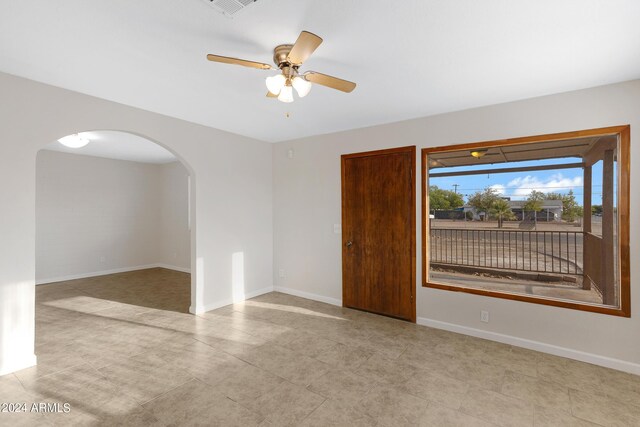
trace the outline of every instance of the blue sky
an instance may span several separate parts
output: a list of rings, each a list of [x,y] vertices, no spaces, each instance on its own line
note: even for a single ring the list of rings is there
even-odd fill
[[[573,169],[564,169],[540,171],[461,176],[438,178],[430,178],[429,184],[437,186],[442,189],[454,190],[454,184],[458,184],[457,191],[465,196],[465,202],[468,196],[487,187],[492,187],[498,190],[502,195],[511,197],[512,200],[524,200],[534,190],[545,192],[557,192],[565,195],[569,190],[573,190],[578,203],[582,205],[583,187],[583,175],[581,167]],[[493,165],[491,164],[474,166],[439,168],[433,169],[432,173],[515,167],[520,167],[569,163],[575,163],[577,159],[550,159],[531,161],[506,163]],[[593,178],[592,197],[592,204],[601,204],[602,197],[601,190],[602,186],[598,178],[602,176],[602,162],[598,162],[593,166],[592,173]]]

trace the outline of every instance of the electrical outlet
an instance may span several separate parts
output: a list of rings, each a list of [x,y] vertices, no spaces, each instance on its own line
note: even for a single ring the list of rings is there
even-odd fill
[[[281,278],[285,278],[285,270],[283,269],[279,269],[279,277]]]
[[[489,323],[489,312],[487,311],[482,310],[481,312],[481,316],[480,318],[481,322]]]

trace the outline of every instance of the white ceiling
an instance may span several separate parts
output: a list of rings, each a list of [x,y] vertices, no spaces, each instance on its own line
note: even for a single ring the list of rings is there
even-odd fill
[[[163,164],[177,161],[177,159],[171,152],[159,145],[147,139],[129,133],[117,131],[95,131],[81,133],[82,136],[90,140],[89,144],[81,148],[69,148],[56,141],[50,143],[43,149],[47,150],[98,157],[139,162]]]
[[[258,0],[233,19],[222,16],[202,0],[18,1],[0,1],[0,70],[9,73],[259,139],[277,141],[332,132],[640,78],[640,0],[456,0],[367,0]],[[324,42],[304,67],[358,82],[356,90],[349,95],[315,85],[308,97],[288,105],[266,98],[264,80],[271,72],[209,62],[204,55],[213,53],[270,63],[274,45],[293,42],[303,28],[324,37]]]

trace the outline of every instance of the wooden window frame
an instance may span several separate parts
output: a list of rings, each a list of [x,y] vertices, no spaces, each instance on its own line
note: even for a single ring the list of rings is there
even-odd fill
[[[422,201],[422,287],[466,293],[585,311],[624,317],[631,317],[630,274],[630,125],[617,126],[585,130],[472,143],[425,148],[421,149]],[[429,281],[429,246],[427,242],[429,226],[428,203],[428,156],[432,154],[453,151],[506,146],[538,142],[556,141],[586,137],[606,136],[615,134],[619,141],[617,157],[618,177],[618,196],[617,203],[619,228],[618,245],[620,276],[620,295],[619,308],[605,306],[544,297],[472,288]]]

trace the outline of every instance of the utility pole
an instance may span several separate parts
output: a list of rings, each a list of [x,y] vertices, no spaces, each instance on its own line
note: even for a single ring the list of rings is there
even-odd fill
[[[453,184],[452,186],[454,187],[454,191],[457,195],[457,188],[461,185],[457,184]]]

